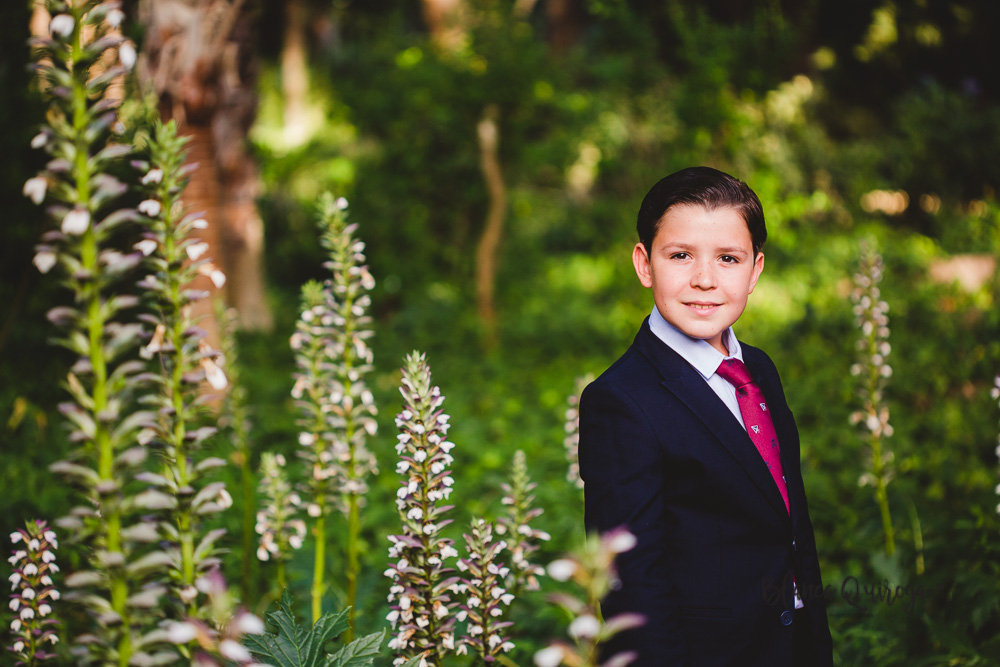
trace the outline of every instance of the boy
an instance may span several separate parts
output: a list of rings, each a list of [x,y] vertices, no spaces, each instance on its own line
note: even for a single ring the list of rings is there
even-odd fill
[[[579,462],[585,485],[585,521],[588,530],[605,531],[624,524],[637,538],[637,547],[617,558],[620,586],[603,601],[604,618],[632,611],[645,616],[645,625],[617,636],[607,652],[632,651],[638,653],[634,666],[824,667],[832,664],[832,649],[814,540],[801,477],[798,434],[775,368],[765,353],[737,340],[731,327],[741,315],[763,269],[766,232],[761,202],[746,184],[716,169],[697,167],[676,172],[654,185],[641,204],[637,225],[639,239],[631,257],[641,285],[651,289],[655,305],[628,351],[582,393]]]

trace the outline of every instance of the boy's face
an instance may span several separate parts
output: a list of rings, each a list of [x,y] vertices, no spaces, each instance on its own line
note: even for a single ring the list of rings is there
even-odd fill
[[[729,352],[723,343],[723,334],[741,315],[763,269],[764,257],[761,252],[754,256],[751,236],[745,221],[735,209],[727,207],[710,211],[699,205],[678,205],[670,208],[662,218],[649,255],[640,242],[633,250],[633,264],[642,285],[652,289],[656,307],[664,319],[689,337],[705,340],[721,353],[728,356]]]

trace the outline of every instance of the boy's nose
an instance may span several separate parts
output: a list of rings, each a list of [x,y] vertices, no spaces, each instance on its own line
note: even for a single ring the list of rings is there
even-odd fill
[[[716,287],[716,281],[713,270],[710,264],[699,264],[694,269],[691,281],[692,286],[701,289],[711,289]]]

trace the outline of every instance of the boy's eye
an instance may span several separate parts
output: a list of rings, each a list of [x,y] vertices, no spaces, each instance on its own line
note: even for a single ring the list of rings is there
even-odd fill
[[[670,255],[671,259],[678,259],[683,260],[688,258],[689,254],[685,252],[677,252]]]
[[[723,255],[719,258],[725,263],[736,263],[740,260],[730,255]]]

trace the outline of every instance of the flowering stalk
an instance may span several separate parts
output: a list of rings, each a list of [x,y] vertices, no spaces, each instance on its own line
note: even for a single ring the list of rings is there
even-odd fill
[[[461,638],[457,653],[465,654],[470,648],[484,663],[495,662],[497,653],[510,651],[515,645],[500,632],[512,623],[501,621],[505,607],[509,606],[515,596],[503,587],[505,578],[510,574],[509,570],[497,561],[497,557],[506,547],[506,541],[493,542],[493,526],[482,519],[473,519],[471,533],[464,535],[468,558],[459,560],[458,569],[467,575],[457,587],[458,592],[465,594],[465,601],[456,617],[460,621],[468,620],[467,634]]]
[[[326,520],[332,509],[339,509],[347,516],[347,605],[352,609],[350,620],[352,627],[359,569],[360,533],[360,509],[367,486],[367,477],[377,472],[374,456],[366,449],[365,440],[376,432],[374,400],[364,381],[364,376],[371,370],[372,353],[366,342],[372,335],[367,309],[371,302],[367,293],[375,284],[365,264],[364,244],[354,239],[356,224],[346,225],[346,200],[325,193],[320,202],[321,242],[331,258],[323,265],[332,271],[332,277],[322,284],[308,283],[303,286],[303,310],[291,342],[299,369],[292,393],[303,410],[299,441],[303,448],[301,454],[311,468],[308,490],[310,498],[309,515],[315,519],[313,531],[316,539],[312,601],[313,622],[319,621],[324,588]]]
[[[538,549],[537,541],[547,541],[552,538],[548,533],[531,527],[529,523],[543,513],[543,509],[533,507],[535,497],[532,492],[536,485],[530,481],[524,452],[520,450],[515,452],[509,483],[503,483],[501,487],[505,493],[501,502],[507,507],[507,514],[499,519],[496,531],[499,535],[507,536],[511,558],[511,566],[506,577],[506,585],[516,597],[524,590],[538,590],[540,586],[537,577],[544,574],[544,568],[531,562],[528,557]]]
[[[261,635],[264,631],[264,625],[260,618],[242,609],[235,609],[225,581],[218,569],[213,569],[200,577],[195,583],[196,588],[206,596],[207,604],[200,618],[191,617],[166,623],[166,636],[171,643],[185,647],[194,646],[189,664],[193,667],[219,667],[233,665],[252,667],[257,664],[244,644],[248,635]]]
[[[851,367],[852,374],[860,378],[859,396],[863,407],[851,415],[851,423],[864,425],[863,437],[867,442],[870,454],[870,470],[861,476],[859,483],[863,485],[874,484],[882,521],[886,554],[892,556],[895,551],[894,533],[887,493],[887,486],[892,477],[891,464],[894,456],[885,441],[893,432],[883,394],[887,378],[891,376],[892,370],[887,361],[891,348],[889,343],[888,304],[882,299],[878,284],[881,280],[883,269],[881,257],[867,243],[863,243],[859,271],[854,277],[855,286],[852,295],[856,322],[862,333],[856,345],[861,359]]]
[[[104,99],[112,80],[126,73],[135,63],[135,48],[116,32],[124,16],[117,2],[47,0],[45,7],[52,16],[48,36],[33,38],[35,65],[47,105],[46,123],[31,144],[52,156],[41,173],[26,183],[23,192],[37,204],[45,203],[60,229],[45,233],[33,262],[43,274],[55,270],[73,296],[73,306],[53,308],[47,316],[66,333],[58,342],[78,356],[65,381],[73,401],[59,406],[71,425],[71,440],[78,445],[68,460],[53,464],[52,470],[65,476],[79,489],[81,504],[56,523],[84,545],[93,570],[76,572],[66,579],[66,599],[86,605],[95,627],[78,640],[78,662],[126,665],[143,658],[139,647],[152,645],[144,633],[156,617],[148,603],[156,588],[139,593],[151,572],[147,543],[149,536],[137,514],[144,509],[140,495],[133,495],[135,472],[147,455],[140,435],[152,422],[152,414],[134,410],[132,397],[141,380],[136,376],[143,366],[130,357],[139,341],[140,326],[122,321],[122,315],[139,301],[121,289],[138,262],[139,253],[124,253],[114,244],[123,236],[122,228],[137,219],[135,210],[116,207],[127,187],[110,174],[131,148],[109,142],[108,128],[116,123],[115,100]]]
[[[230,385],[222,405],[220,423],[226,427],[233,449],[229,460],[240,468],[242,508],[241,600],[250,600],[250,590],[253,577],[253,563],[255,520],[255,480],[251,463],[252,451],[249,435],[250,423],[248,415],[246,389],[240,381],[238,351],[235,335],[239,313],[234,309],[227,310],[221,299],[216,301],[216,319],[221,324],[220,349]]]
[[[309,497],[308,514],[313,520],[312,533],[315,541],[314,572],[311,593],[312,616],[315,623],[321,613],[324,588],[326,533],[326,520],[330,510],[330,498],[335,490],[333,483],[336,473],[334,469],[334,457],[327,444],[332,426],[329,390],[329,365],[326,352],[330,327],[322,325],[323,321],[332,321],[322,285],[311,281],[302,286],[302,312],[291,341],[299,370],[291,393],[302,411],[298,441],[302,449],[299,453],[311,469],[304,488]]]
[[[991,395],[994,400],[1000,399],[1000,375],[996,375],[994,382],[994,386],[991,390]],[[998,436],[998,444],[995,453],[1000,462],[1000,436]],[[996,494],[1000,497],[1000,483],[998,483],[995,490]],[[998,503],[996,510],[999,515],[1000,513],[1000,503]],[[1000,471],[998,471],[998,476],[1000,476]]]
[[[641,615],[628,613],[621,614],[611,619],[601,619],[599,603],[618,581],[613,561],[617,555],[634,548],[636,538],[623,527],[598,536],[591,535],[579,550],[551,563],[548,568],[549,576],[558,581],[572,581],[581,589],[582,597],[565,594],[555,594],[550,597],[573,618],[567,631],[574,642],[556,641],[535,654],[534,661],[538,667],[556,667],[563,664],[575,667],[598,667],[599,646],[618,633],[641,625],[645,621]],[[606,666],[624,667],[635,659],[635,653],[625,652],[611,657],[602,664]]]
[[[357,224],[346,224],[346,200],[325,193],[321,200],[321,243],[331,257],[324,266],[332,272],[332,279],[325,284],[334,297],[333,367],[332,408],[336,428],[332,444],[334,453],[341,464],[339,479],[341,497],[340,506],[347,516],[347,605],[350,609],[348,620],[351,627],[344,641],[352,641],[357,591],[357,581],[360,569],[360,508],[368,488],[367,477],[377,473],[375,458],[365,445],[367,437],[376,435],[376,428],[374,400],[364,381],[364,376],[372,370],[372,353],[366,342],[372,336],[371,319],[366,313],[372,302],[368,293],[374,286],[374,280],[365,264],[364,243],[354,239]]]
[[[403,478],[397,493],[397,505],[402,523],[402,534],[390,536],[389,558],[393,561],[385,573],[392,581],[389,598],[391,609],[388,617],[396,633],[388,643],[395,653],[394,666],[420,656],[420,665],[439,667],[446,652],[455,649],[453,603],[450,596],[458,579],[446,565],[446,561],[458,555],[451,540],[441,537],[441,529],[452,521],[444,518],[451,507],[438,505],[450,495],[453,483],[448,468],[453,461],[450,451],[455,445],[445,439],[449,428],[449,416],[440,409],[444,399],[438,387],[431,385],[431,374],[424,355],[414,352],[405,358],[400,389],[405,405],[395,420],[399,433],[396,448],[399,459],[396,470]]]
[[[57,621],[52,618],[52,603],[60,598],[60,592],[54,587],[51,575],[59,571],[55,556],[55,550],[58,546],[55,532],[49,529],[44,521],[26,522],[26,527],[11,534],[11,540],[15,547],[15,552],[9,560],[13,568],[13,573],[9,578],[12,593],[9,607],[16,615],[10,626],[13,636],[13,642],[9,649],[13,652],[17,660],[15,664],[33,666],[55,657],[55,654],[46,652],[46,645],[56,645],[58,638],[55,629]]]
[[[208,294],[189,287],[197,275],[207,275],[218,287],[224,283],[224,276],[204,257],[209,245],[190,237],[192,231],[206,227],[205,221],[194,214],[184,215],[181,198],[190,168],[183,165],[185,138],[178,136],[175,123],[157,124],[149,144],[149,159],[132,162],[141,172],[146,198],[138,206],[146,222],[146,230],[134,247],[146,257],[149,272],[139,284],[152,301],[155,313],[144,317],[155,330],[140,354],[147,359],[154,359],[156,372],[151,375],[159,390],[144,399],[158,410],[153,433],[165,461],[161,475],[146,474],[141,478],[160,490],[150,492],[166,512],[161,528],[172,547],[170,569],[173,596],[191,617],[198,613],[196,580],[215,566],[214,543],[223,534],[222,530],[205,531],[203,518],[233,505],[222,482],[206,483],[205,472],[226,464],[223,459],[205,457],[200,450],[205,440],[216,433],[215,427],[196,427],[203,409],[199,394],[203,381],[218,392],[228,387],[227,378],[216,362],[217,353],[209,347],[193,318],[191,305]]]
[[[278,589],[281,591],[287,588],[285,566],[291,555],[291,550],[301,548],[306,532],[305,522],[297,517],[300,510],[301,500],[298,494],[293,491],[284,470],[286,462],[284,455],[265,452],[261,458],[261,470],[260,491],[265,500],[264,509],[257,512],[255,530],[261,536],[260,545],[256,551],[258,558],[262,561],[267,561],[273,558],[276,564]]]
[[[593,377],[589,376],[584,378],[578,378],[576,384],[576,392],[567,399],[568,407],[565,412],[565,429],[566,435],[564,442],[568,464],[567,478],[576,488],[583,489],[584,483],[580,476],[578,451],[579,445],[579,400],[585,386],[591,381]]]

